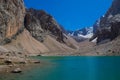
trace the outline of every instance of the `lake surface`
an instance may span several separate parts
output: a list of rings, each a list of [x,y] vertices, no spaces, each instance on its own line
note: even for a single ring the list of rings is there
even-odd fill
[[[0,75],[0,80],[120,80],[120,57],[83,57],[85,56],[79,57],[74,57],[70,56],[72,57],[32,57],[35,58],[39,59],[44,62],[46,63],[38,66],[31,69],[32,70],[25,71],[21,74],[14,74],[4,75]]]

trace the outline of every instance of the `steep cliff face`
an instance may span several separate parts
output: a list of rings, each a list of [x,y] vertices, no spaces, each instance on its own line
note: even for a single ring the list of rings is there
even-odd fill
[[[97,41],[98,43],[103,41],[106,40],[111,40],[115,39],[119,34],[120,36],[120,0],[114,0],[111,7],[110,8],[107,12],[104,17],[101,17],[99,24],[95,33],[93,37],[91,38],[93,39],[97,37]],[[95,27],[94,31],[96,29],[96,25]]]
[[[57,41],[62,42],[63,42],[63,34],[61,29],[57,23],[53,18],[52,16],[48,14],[44,11],[42,10],[29,9],[25,11],[27,11],[27,14],[26,14],[24,23],[26,28],[29,30],[33,37],[34,37],[41,42],[45,41],[44,40],[45,35],[48,34],[52,34]]]
[[[24,17],[25,13],[25,9],[24,7],[23,0],[0,0],[0,40],[1,44],[7,43],[5,42],[8,41],[8,43],[10,39],[14,37],[16,36],[14,35],[16,35],[22,30],[23,26]]]

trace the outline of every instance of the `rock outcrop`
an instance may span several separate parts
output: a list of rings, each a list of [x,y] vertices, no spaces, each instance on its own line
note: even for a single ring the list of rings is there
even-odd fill
[[[48,34],[52,34],[56,40],[60,42],[64,42],[63,39],[63,35],[62,31],[60,27],[51,15],[47,14],[45,11],[41,10],[36,10],[31,8],[31,9],[26,10],[27,12],[27,14],[26,14],[24,23],[26,28],[29,30],[33,37],[40,41],[41,42],[45,41],[44,40],[45,35]]]
[[[93,38],[92,36],[91,40],[97,37],[97,43],[99,43],[103,41],[108,40],[108,41],[111,40],[115,39],[116,37],[120,35],[120,0],[114,0],[111,7],[110,8],[104,16],[104,17],[101,18],[98,26],[96,32],[95,31]],[[95,27],[94,31],[96,29]]]
[[[4,44],[11,41],[11,39],[16,37],[16,35],[17,35],[23,30],[24,24],[23,26],[23,21],[25,14],[25,8],[23,2],[23,0],[0,0],[0,43],[3,44]]]

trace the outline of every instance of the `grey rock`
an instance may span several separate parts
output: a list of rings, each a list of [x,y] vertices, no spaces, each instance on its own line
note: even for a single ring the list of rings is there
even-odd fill
[[[19,68],[17,68],[12,71],[10,72],[13,73],[21,73],[23,71]]]
[[[27,11],[24,22],[24,24],[27,30],[31,33],[34,38],[41,42],[45,41],[44,40],[46,35],[50,35],[54,36],[55,39],[60,42],[64,42],[63,39],[63,33],[61,28],[51,15],[47,14],[45,11],[41,10],[37,10],[30,8],[32,9],[28,9],[25,11]]]
[[[97,43],[101,43],[100,42],[108,39],[112,40],[119,36],[120,34],[120,0],[113,0],[113,2],[110,8],[106,13],[105,16],[100,18],[100,21],[98,26],[95,26],[94,31],[94,36],[89,40],[92,40],[96,38],[97,38]]]

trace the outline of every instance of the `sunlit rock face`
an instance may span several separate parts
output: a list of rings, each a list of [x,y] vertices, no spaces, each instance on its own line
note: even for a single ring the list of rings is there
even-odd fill
[[[20,31],[23,27],[23,23],[25,14],[25,9],[24,5],[23,0],[0,0],[0,42],[5,40],[9,39],[9,40],[17,34],[19,33],[19,29]]]
[[[119,34],[120,36],[120,0],[114,0],[111,6],[104,16],[100,18],[99,25],[98,24],[97,29],[95,25],[94,31],[95,31],[94,35],[91,40],[97,37],[97,43],[101,42],[105,40],[110,39],[107,41],[115,39]]]
[[[55,20],[54,20],[52,16],[48,14],[44,11],[42,10],[28,9],[26,14],[24,23],[26,28],[27,28],[34,38],[35,38],[41,42],[44,41],[44,38],[46,34],[53,35],[54,38],[56,38],[56,40],[60,42],[64,42],[63,39],[63,35],[62,30]]]

